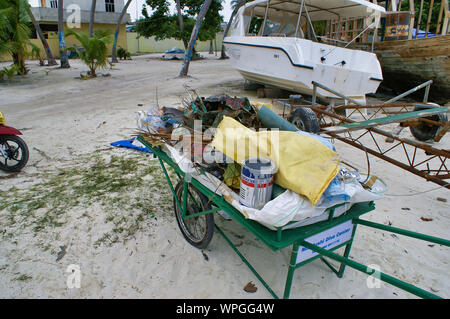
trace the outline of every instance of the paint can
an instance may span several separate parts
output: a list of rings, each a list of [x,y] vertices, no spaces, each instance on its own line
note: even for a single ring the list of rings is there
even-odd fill
[[[263,158],[248,158],[242,163],[240,190],[240,203],[245,206],[257,209],[260,209],[271,199],[274,175],[277,171],[277,167],[271,160]]]

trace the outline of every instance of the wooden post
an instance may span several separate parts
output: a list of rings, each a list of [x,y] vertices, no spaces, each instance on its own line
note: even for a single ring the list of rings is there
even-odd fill
[[[422,18],[423,8],[424,0],[421,0],[419,13],[416,29],[416,31],[415,37],[416,39],[420,30],[421,18]]]
[[[351,35],[351,22],[348,17],[346,21],[346,27],[345,25],[346,31],[346,40],[347,42],[352,40]]]
[[[428,35],[430,27],[432,15],[433,6],[434,4],[434,0],[431,0],[430,4],[430,8],[429,9],[427,23],[425,37],[426,39],[428,36]]]
[[[440,5],[438,20],[436,30],[436,35],[439,35],[439,32],[441,24],[443,14],[444,10],[444,2],[449,1],[447,0],[441,0],[441,7]]]
[[[391,0],[391,11],[395,11],[393,12],[397,11],[396,1],[395,0]]]
[[[442,31],[441,33],[442,35],[446,35],[447,34],[448,24],[450,18],[450,14],[448,2],[446,1],[444,1],[444,10],[445,14],[444,15],[444,19],[442,27]]]
[[[408,38],[408,40],[410,40],[412,39],[412,35],[415,22],[415,11],[414,0],[409,0],[410,19]]]

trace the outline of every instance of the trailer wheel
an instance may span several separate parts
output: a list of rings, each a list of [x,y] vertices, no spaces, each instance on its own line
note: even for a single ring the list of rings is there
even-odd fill
[[[419,125],[415,126],[410,126],[410,130],[412,135],[418,140],[423,142],[433,140],[439,132],[442,127],[437,125],[435,125],[421,121]],[[441,113],[437,114],[424,118],[438,122],[444,124],[448,122],[447,114]],[[414,111],[419,111],[427,108],[418,106],[417,106],[414,109]]]
[[[289,117],[288,120],[298,128],[303,131],[314,133],[319,133],[320,129],[319,123],[318,119],[316,115],[311,109],[305,107],[301,107],[294,110]]]
[[[176,219],[179,227],[185,239],[192,245],[197,248],[202,249],[207,247],[213,236],[214,230],[214,218],[213,213],[206,214],[195,217],[187,218],[183,218],[182,213],[182,209],[178,205],[174,197],[173,201]],[[212,209],[211,208],[211,204],[208,203],[208,198],[190,183],[188,184],[187,209],[186,216]],[[183,186],[184,182],[181,181],[176,184],[175,191],[176,195],[180,204],[183,205]]]

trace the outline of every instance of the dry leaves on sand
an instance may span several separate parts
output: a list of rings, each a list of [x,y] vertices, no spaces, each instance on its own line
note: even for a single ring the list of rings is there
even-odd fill
[[[245,287],[244,286],[244,291],[251,293],[253,293],[257,291],[257,287],[253,284],[254,283],[250,281],[250,283],[249,281]]]

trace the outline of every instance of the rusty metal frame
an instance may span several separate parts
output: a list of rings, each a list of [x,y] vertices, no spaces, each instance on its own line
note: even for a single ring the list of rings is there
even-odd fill
[[[358,123],[360,118],[364,121],[369,121],[382,114],[399,114],[411,112],[411,108],[422,103],[394,103],[402,97],[425,87],[424,102],[427,102],[429,87],[433,82],[429,81],[400,95],[396,98],[390,100],[383,104],[371,105],[364,105],[359,102],[344,96],[338,92],[331,92],[353,103],[349,105],[325,106],[317,103],[314,95],[312,99],[312,105],[301,105],[301,107],[307,107],[313,110],[318,118],[322,133],[328,134],[331,138],[336,139],[388,162],[427,180],[446,188],[450,189],[450,150],[441,149],[434,147],[430,144],[399,136],[401,128],[411,125],[415,125],[414,121],[421,121],[425,115],[414,114],[413,119],[399,121],[399,130],[391,132],[381,129],[377,126],[368,125],[349,130],[342,129],[333,131],[337,126],[344,126],[353,123]],[[450,122],[444,124],[435,139],[440,140],[449,129]],[[449,107],[429,106],[434,113],[438,112],[448,112]],[[313,81],[315,94],[318,87],[331,91],[326,87]],[[364,108],[374,110],[370,115],[364,112]],[[394,154],[393,149],[403,149],[398,154]],[[291,111],[300,105],[291,105]],[[358,116],[358,121],[351,118]],[[338,112],[349,112],[344,115]],[[388,123],[396,122],[394,115],[394,120]],[[392,108],[397,110],[391,113]]]
[[[324,131],[323,132],[331,137],[346,143],[397,166],[425,179],[450,189],[450,181],[445,181],[450,178],[450,152],[446,150],[434,148],[429,144],[420,142],[410,139],[402,138],[392,133],[375,127],[362,130],[337,133]],[[346,123],[353,123],[357,122],[348,118],[326,110],[318,106],[308,106],[317,114],[322,127],[329,126],[330,122],[324,122],[326,116],[337,120]],[[386,137],[394,141],[394,145],[385,146],[378,140],[379,136]],[[403,148],[402,158],[396,158],[392,155],[392,150],[397,148]],[[366,141],[362,144],[361,140],[364,136],[368,136],[372,146]],[[422,151],[426,158],[421,157],[419,160],[418,153]]]

